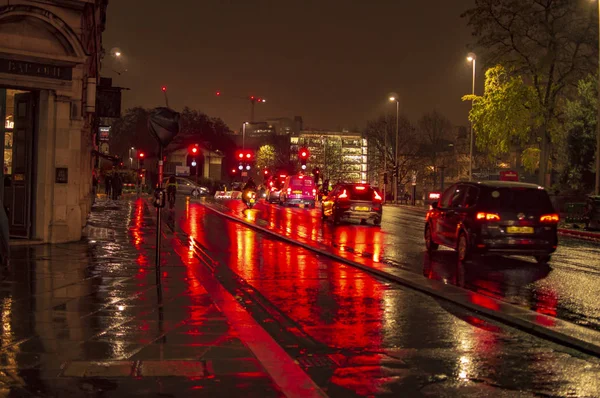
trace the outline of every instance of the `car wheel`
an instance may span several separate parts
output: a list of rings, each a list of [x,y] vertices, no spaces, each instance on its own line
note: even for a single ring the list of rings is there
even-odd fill
[[[380,226],[381,224],[381,218],[378,217],[373,220],[373,224],[376,226]]]
[[[437,250],[439,247],[439,245],[433,241],[431,230],[431,229],[428,223],[425,228],[425,230],[424,237],[427,251],[430,252]]]
[[[463,232],[461,232],[458,239],[457,251],[458,253],[458,258],[460,262],[465,262],[469,260],[470,256],[470,251],[466,234]]]
[[[538,264],[547,264],[551,259],[551,255],[537,255],[539,256],[534,256],[534,257]]]

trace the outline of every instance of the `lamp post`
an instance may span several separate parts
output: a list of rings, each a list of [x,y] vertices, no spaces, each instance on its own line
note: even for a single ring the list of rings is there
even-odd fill
[[[244,122],[243,124],[242,131],[243,135],[242,140],[242,149],[245,149],[245,142],[246,126],[248,123],[249,122]]]
[[[393,177],[394,185],[394,202],[398,204],[398,164],[399,128],[399,102],[396,97],[392,96],[389,100],[396,103],[396,130],[394,160],[394,173]]]
[[[469,148],[470,146],[469,155],[469,180],[472,181],[473,165],[473,159],[474,137],[474,133],[473,124],[474,123],[470,122],[470,143]],[[470,62],[472,62],[472,94],[475,95],[475,90],[476,68],[476,55],[473,53],[469,53],[467,59]],[[472,109],[473,107],[473,100],[472,102]]]

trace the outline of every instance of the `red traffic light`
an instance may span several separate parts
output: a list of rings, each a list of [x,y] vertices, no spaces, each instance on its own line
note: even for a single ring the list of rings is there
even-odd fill
[[[305,148],[301,148],[299,152],[299,157],[302,159],[307,159],[309,156],[309,151]]]
[[[139,152],[138,155],[139,158],[144,158],[145,156],[146,155],[142,152]]]
[[[166,86],[162,86],[161,89],[164,93],[165,92],[167,91],[167,87]]]
[[[236,158],[240,159],[238,160],[243,160],[248,161],[253,160],[254,156],[254,152],[251,150],[240,150],[236,152]]]
[[[189,154],[193,155],[197,155],[199,152],[199,147],[196,145],[191,145],[188,150]]]
[[[269,174],[269,170],[264,170],[264,174],[267,175]]]

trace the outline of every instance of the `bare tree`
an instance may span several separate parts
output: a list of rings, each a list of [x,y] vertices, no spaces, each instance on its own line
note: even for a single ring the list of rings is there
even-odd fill
[[[536,131],[541,150],[539,176],[541,185],[545,183],[553,138],[553,130],[559,115],[559,101],[568,89],[574,88],[577,81],[596,69],[598,28],[595,2],[579,0],[475,0],[475,6],[467,11],[462,16],[468,19],[468,24],[477,40],[478,56],[487,67],[501,64],[521,75],[534,87],[542,126]]]

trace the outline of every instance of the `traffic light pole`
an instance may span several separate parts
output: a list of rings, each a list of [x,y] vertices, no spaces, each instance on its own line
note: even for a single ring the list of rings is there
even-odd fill
[[[156,240],[155,263],[155,271],[157,287],[161,284],[160,269],[160,257],[161,249],[160,251],[161,241],[161,225],[162,227],[161,218],[161,207],[157,207],[157,229]],[[163,149],[162,145],[159,145],[158,176],[158,189],[161,190],[162,188],[163,172]]]

